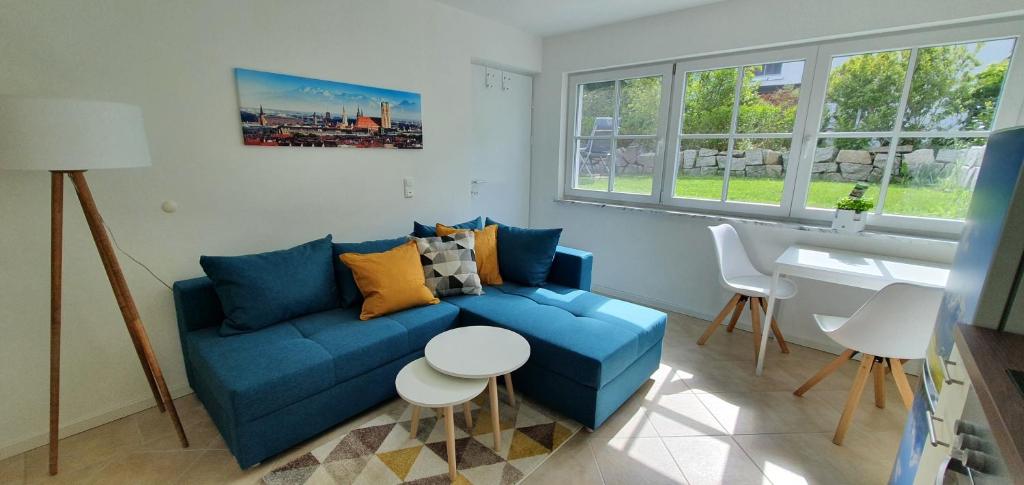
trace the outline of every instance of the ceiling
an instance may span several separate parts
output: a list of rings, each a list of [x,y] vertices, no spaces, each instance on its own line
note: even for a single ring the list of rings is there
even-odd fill
[[[689,8],[700,5],[718,2],[724,0],[437,0],[443,3],[541,36],[553,35]]]

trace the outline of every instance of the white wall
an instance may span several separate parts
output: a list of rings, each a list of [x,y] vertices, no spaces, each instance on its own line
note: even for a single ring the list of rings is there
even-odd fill
[[[564,126],[565,74],[569,72],[676,58],[697,54],[741,49],[925,23],[1000,13],[1023,7],[1018,0],[963,1],[815,0],[733,0],[681,11],[544,39],[542,74],[535,79],[534,141],[531,192],[531,225],[537,227],[564,227],[563,244],[589,250],[595,253],[594,285],[599,290],[705,318],[715,315],[729,297],[718,285],[712,245],[707,227],[722,222],[718,219],[557,202]],[[952,258],[956,243],[906,238],[846,236],[798,229],[795,225],[736,223],[742,239],[750,246],[755,264],[768,273],[772,261],[788,246],[797,242],[948,262]],[[794,341],[834,350],[830,341],[815,327],[811,313],[850,314],[870,295],[859,290],[799,281],[801,291],[795,299],[782,303],[779,315],[784,334]]]
[[[101,210],[121,245],[168,281],[197,276],[199,254],[237,254],[285,247],[331,233],[339,240],[362,240],[408,233],[412,220],[460,222],[474,215],[470,209],[471,59],[481,59],[533,73],[540,68],[540,39],[431,1],[169,1],[156,0],[90,1],[0,0],[0,94],[78,97],[136,103],[143,108],[153,161],[151,168],[89,173],[89,180]],[[48,380],[48,173],[0,172],[0,457],[46,441]],[[241,142],[233,68],[243,67],[413,91],[422,93],[425,148],[421,151],[244,147]],[[71,432],[153,404],[72,190],[66,192],[62,421]],[[187,391],[170,292],[124,258],[121,260],[171,389],[179,394]],[[402,177],[416,177],[416,198],[402,198]],[[162,214],[160,203],[170,198],[181,203],[178,213]]]

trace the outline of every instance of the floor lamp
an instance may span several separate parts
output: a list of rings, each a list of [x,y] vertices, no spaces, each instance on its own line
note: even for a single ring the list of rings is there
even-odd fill
[[[183,447],[188,447],[188,442],[153,350],[85,177],[86,170],[150,166],[150,158],[140,109],[134,106],[116,103],[62,99],[27,98],[0,96],[0,169],[49,171],[51,175],[51,213],[50,374],[49,473],[54,476],[58,470],[58,433],[59,429],[62,236],[64,178],[69,177],[76,192],[127,329],[158,407],[170,417]]]

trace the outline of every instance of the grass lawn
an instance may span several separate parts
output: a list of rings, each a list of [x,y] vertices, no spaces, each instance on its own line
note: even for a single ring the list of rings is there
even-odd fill
[[[971,191],[959,188],[948,190],[937,187],[925,187],[908,185],[890,184],[884,211],[888,214],[961,219],[965,217],[970,200]],[[783,179],[730,178],[729,191],[729,200],[755,203],[780,204],[783,187]],[[716,200],[720,199],[723,180],[719,177],[686,177],[676,179],[675,193],[686,197]],[[808,195],[808,207],[833,208],[836,201],[849,194],[854,184],[850,182],[839,182],[814,180]],[[650,194],[652,189],[652,178],[630,175],[615,177],[616,192]],[[598,190],[603,191],[607,189],[607,177],[580,177],[578,188],[586,190]],[[878,195],[878,185],[871,185],[865,196],[877,201]]]

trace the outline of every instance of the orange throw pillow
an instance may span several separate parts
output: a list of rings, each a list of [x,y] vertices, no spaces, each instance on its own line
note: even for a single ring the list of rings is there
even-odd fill
[[[388,251],[368,254],[346,253],[340,255],[341,261],[351,269],[357,286],[364,297],[360,319],[367,320],[405,309],[430,304],[436,304],[440,302],[425,285],[425,278],[415,240],[410,241]]]
[[[499,269],[497,249],[497,225],[491,224],[480,230],[473,230],[475,241],[474,248],[477,260],[477,270],[482,283],[488,285],[502,285],[503,281]],[[467,232],[471,229],[458,229],[436,223],[435,230],[439,236],[447,236],[459,232]]]

